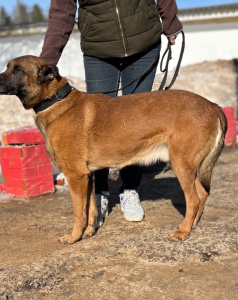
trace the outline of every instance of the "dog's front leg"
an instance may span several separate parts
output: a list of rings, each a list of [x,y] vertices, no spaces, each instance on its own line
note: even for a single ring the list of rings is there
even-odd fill
[[[98,212],[97,211],[97,207],[95,199],[95,195],[94,176],[92,172],[90,176],[89,175],[88,194],[88,202],[89,208],[88,206],[87,223],[88,225],[84,232],[83,237],[81,238],[86,238],[90,237],[95,234],[97,220],[97,216]]]
[[[66,235],[61,237],[59,240],[62,243],[69,244],[67,243],[71,244],[81,239],[85,226],[86,228],[87,222],[87,215],[88,199],[87,195],[89,178],[89,174],[79,175],[81,176],[75,174],[75,175],[70,174],[69,176],[66,175],[67,180],[69,185],[72,201],[73,208],[74,224],[73,230],[71,234],[72,235]]]

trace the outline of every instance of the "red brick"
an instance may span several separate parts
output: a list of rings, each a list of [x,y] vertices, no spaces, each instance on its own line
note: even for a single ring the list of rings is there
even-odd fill
[[[225,145],[229,147],[230,146],[234,147],[236,146],[237,136],[237,128],[235,116],[235,110],[233,106],[228,106],[230,107],[224,107],[223,110],[226,116],[228,124],[227,132],[225,138]]]
[[[49,160],[50,158],[46,150],[45,144],[41,144],[43,145],[26,146],[23,146],[22,149],[22,157],[28,157],[32,156],[36,157],[41,156],[47,157]]]
[[[49,184],[44,184],[41,188],[41,192],[42,194],[54,192],[55,188],[54,187],[54,183],[52,178],[52,182],[47,183]]]
[[[47,153],[45,144],[40,144],[42,145],[37,145],[36,151],[36,155],[38,155],[42,153],[46,153],[48,156],[48,153]]]
[[[37,147],[40,145],[35,145],[33,146],[22,146],[21,155],[23,157],[33,157],[38,155],[37,151]]]
[[[37,164],[38,166],[48,164],[52,163],[51,162],[51,160],[48,154],[42,153],[42,155],[39,155],[37,158]]]
[[[37,190],[38,188],[40,189],[45,186],[49,186],[50,182],[51,184],[53,180],[53,175],[52,178],[48,176],[49,177],[40,176],[42,177],[37,177],[23,180],[21,183],[23,188],[23,190]]]
[[[53,175],[52,166],[51,162],[50,162],[44,158],[39,160],[43,162],[43,164],[37,164],[34,160],[28,159],[27,161],[25,160],[9,158],[3,158],[1,161],[1,167],[3,176],[7,177],[11,177],[15,179],[24,179],[38,177],[40,176],[45,177]]]
[[[12,177],[10,178],[17,179],[23,179],[23,169],[13,169],[7,168],[3,166],[2,167],[2,173],[4,177],[8,178]]]
[[[50,174],[53,174],[52,168],[52,164],[51,163],[49,164],[39,165],[39,167],[36,163],[34,167],[16,168],[9,168],[9,164],[2,164],[2,172],[3,176],[8,177],[6,178],[10,177],[14,179],[28,179],[37,177],[42,176],[47,177],[52,175]]]
[[[38,166],[38,170],[39,174],[44,175],[46,175],[50,173],[51,174],[53,174],[52,165],[51,163],[47,164],[41,165]]]
[[[31,126],[27,126],[15,130],[11,130],[3,133],[2,138],[4,145],[19,144],[28,144],[26,145],[35,144],[41,144],[45,143],[44,139],[41,133],[37,128]]]
[[[23,191],[23,192],[21,196],[23,198],[35,197],[43,194],[39,192],[41,191],[39,190],[33,189],[35,190],[31,190]]]
[[[36,177],[41,176],[43,175],[39,173],[39,171],[38,167],[32,167],[28,168],[24,168],[23,171],[23,178],[25,179],[32,178]]]
[[[37,177],[33,178],[30,178],[22,181],[22,185],[24,190],[27,190],[31,188],[36,188],[42,184],[42,177]]]
[[[39,188],[39,190],[33,189],[35,190],[32,190],[24,191],[23,195],[21,197],[27,198],[30,197],[34,197],[45,194],[52,193],[54,192],[54,187],[52,188],[51,186],[51,188],[47,190],[45,189],[43,189],[43,190]]]
[[[2,168],[13,169],[22,169],[23,165],[22,167],[22,159],[20,158],[16,158],[8,157],[10,158],[5,158],[1,159],[1,162]]]
[[[10,189],[19,190],[24,190],[22,183],[22,180],[11,178],[13,177],[4,177],[4,185],[6,192]]]
[[[5,192],[9,194],[14,194],[20,197],[25,197],[23,198],[29,197],[36,196],[48,193],[50,193],[54,192],[54,189],[53,176],[48,176],[48,178],[44,177],[39,177],[22,180],[18,180],[11,178],[4,178],[4,182]]]
[[[11,194],[15,195],[19,197],[22,197],[27,198],[25,197],[24,196],[24,191],[21,189],[17,189],[13,187],[6,187],[5,189],[5,193],[7,194]]]
[[[36,155],[39,156],[39,155],[43,156],[51,161],[51,159],[47,151],[46,152],[46,148],[44,144],[42,145],[37,145],[36,151]]]
[[[1,161],[1,165],[4,167],[2,168],[17,169],[34,167],[36,166],[49,164],[51,161],[49,157],[50,156],[41,155],[40,156],[36,158],[37,157],[18,158],[11,158],[13,157],[7,158],[2,158]]]
[[[2,147],[4,148],[0,148],[0,154],[1,158],[16,157],[20,157],[21,155],[21,147]]]
[[[14,161],[14,159],[12,158],[2,158],[1,160],[1,164],[2,170],[5,169],[13,169]]]
[[[48,180],[47,184],[44,182],[39,182],[38,184],[32,185],[32,182],[27,182],[30,184],[26,190],[24,190],[24,197],[31,197],[40,195],[54,192],[54,188],[53,179],[49,180]]]
[[[9,168],[8,168],[7,164],[4,164],[5,160],[3,158],[1,161],[1,168],[2,174],[4,172],[6,172],[4,173],[9,172]]]
[[[14,146],[8,146],[0,149],[0,155],[2,172],[4,179],[4,185],[6,193],[14,194],[20,197],[29,197],[36,196],[47,193],[52,193],[54,190],[53,174],[51,160],[46,150],[43,138],[39,130],[33,127],[25,127],[17,130],[8,131],[3,134],[3,140],[5,145],[15,144]],[[16,144],[24,144],[20,147],[16,145]]]
[[[0,149],[0,157],[3,158],[8,158],[13,157],[11,158],[19,157],[17,158],[23,157],[23,158],[40,156],[40,155],[50,159],[50,158],[47,152],[44,143],[43,145],[25,146],[8,146],[1,148]]]

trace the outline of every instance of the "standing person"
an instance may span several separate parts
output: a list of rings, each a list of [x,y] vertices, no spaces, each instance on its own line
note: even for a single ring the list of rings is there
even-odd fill
[[[110,91],[109,96],[116,97],[120,79],[122,88],[126,86],[141,74],[155,61],[153,68],[140,79],[122,90],[122,95],[151,91],[156,72],[160,52],[162,32],[167,36],[171,44],[175,44],[176,35],[182,30],[182,25],[177,17],[177,6],[175,0],[157,0],[157,4],[152,0],[79,0],[78,24],[81,35],[81,48],[84,55],[84,61],[86,84],[88,93],[106,92]],[[77,7],[77,0],[51,0],[49,15],[49,23],[40,57],[52,64],[57,64],[73,29]],[[139,199],[138,188],[140,184],[142,171],[141,167],[133,165],[121,169],[120,174],[123,184],[120,190],[120,200],[125,219],[129,221],[141,221],[145,216]],[[98,226],[102,225],[108,210],[108,199],[109,193],[107,181],[109,169],[95,171],[95,182],[96,200],[98,208]]]

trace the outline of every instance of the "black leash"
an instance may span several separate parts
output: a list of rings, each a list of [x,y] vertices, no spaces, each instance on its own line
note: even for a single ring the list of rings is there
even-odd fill
[[[172,54],[171,45],[170,41],[168,39],[168,44],[166,49],[162,57],[160,65],[160,71],[163,73],[165,73],[162,81],[160,85],[159,90],[163,90],[164,87],[167,79],[168,74],[169,62],[172,58]],[[184,52],[185,46],[185,35],[183,31],[181,31],[182,37],[182,44],[180,54],[177,65],[175,71],[174,75],[170,83],[166,88],[165,86],[165,90],[169,90],[171,88],[175,81],[178,75]],[[163,62],[168,51],[168,53],[164,70],[163,68]]]
[[[168,38],[168,42],[167,47],[162,57],[160,65],[160,72],[165,73],[162,81],[160,85],[159,90],[163,90],[167,79],[168,74],[169,62],[172,58],[172,53],[171,44]],[[113,93],[120,91],[126,88],[142,78],[151,71],[156,64],[157,64],[159,59],[160,53],[159,53],[158,57],[147,67],[145,71],[144,71],[140,74],[131,82],[127,85],[123,87],[116,90],[103,92],[104,94]],[[174,75],[171,82],[165,89],[166,90],[170,89],[174,83],[178,75],[183,56],[185,47],[185,35],[183,31],[181,31],[182,37],[182,42],[180,54],[179,58]],[[168,53],[165,67],[163,70],[163,61],[168,51]]]

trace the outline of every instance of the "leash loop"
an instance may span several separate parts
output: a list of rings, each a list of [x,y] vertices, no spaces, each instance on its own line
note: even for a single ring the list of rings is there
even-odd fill
[[[168,44],[166,49],[162,57],[162,59],[160,65],[160,71],[163,73],[165,73],[162,81],[160,85],[159,90],[163,90],[167,79],[168,73],[169,62],[172,58],[172,54],[171,45],[170,41],[168,39]],[[182,37],[182,44],[180,54],[177,65],[175,71],[174,75],[170,83],[166,88],[165,86],[165,90],[169,90],[171,88],[175,81],[178,75],[184,52],[185,46],[185,35],[183,31],[181,31]],[[168,51],[168,53],[164,70],[163,68],[163,62]]]
[[[168,74],[169,62],[172,58],[172,53],[170,41],[168,39],[168,44],[166,49],[162,57],[160,65],[160,70],[163,74],[164,72],[164,76],[159,88],[159,90],[163,90],[165,84],[167,79]],[[163,62],[166,55],[167,54],[167,58],[166,63],[164,69],[163,68]],[[168,52],[168,54],[166,53]]]

